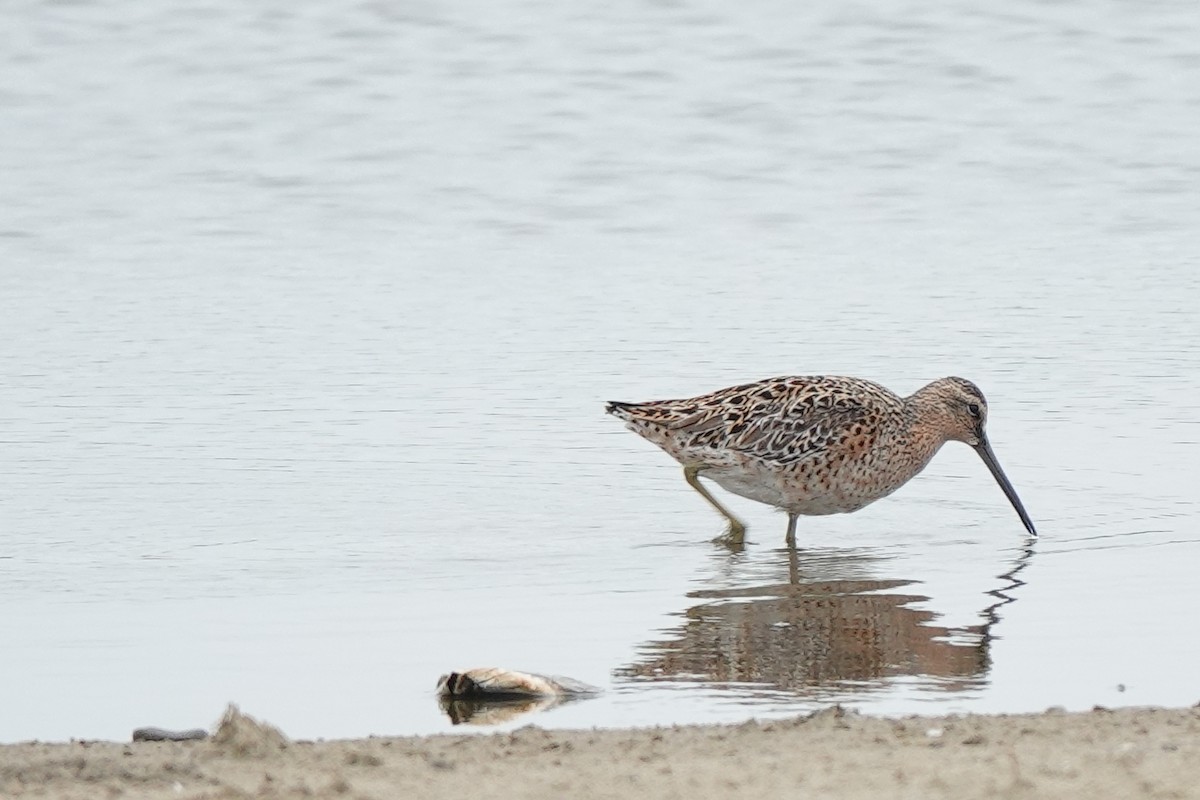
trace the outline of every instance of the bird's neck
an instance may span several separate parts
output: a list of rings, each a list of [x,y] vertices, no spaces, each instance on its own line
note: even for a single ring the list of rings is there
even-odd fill
[[[903,421],[899,435],[915,459],[921,463],[918,470],[926,465],[949,439],[945,432],[951,429],[953,420],[949,411],[939,397],[928,386],[904,399]]]

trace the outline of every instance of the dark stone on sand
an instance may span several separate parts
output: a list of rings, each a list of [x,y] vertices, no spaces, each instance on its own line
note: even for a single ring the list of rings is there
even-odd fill
[[[175,731],[154,727],[145,727],[134,730],[132,736],[133,741],[187,741],[202,740],[208,737],[207,731],[200,729],[193,729],[181,731]]]

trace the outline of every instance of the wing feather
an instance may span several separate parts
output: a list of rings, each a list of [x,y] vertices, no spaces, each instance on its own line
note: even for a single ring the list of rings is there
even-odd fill
[[[857,379],[795,376],[770,379],[723,389],[700,397],[633,404],[609,403],[610,412],[622,417],[632,429],[663,447],[680,460],[706,461],[740,454],[779,464],[791,464],[845,445],[865,446],[876,437],[871,422],[895,411],[902,401],[878,384]]]

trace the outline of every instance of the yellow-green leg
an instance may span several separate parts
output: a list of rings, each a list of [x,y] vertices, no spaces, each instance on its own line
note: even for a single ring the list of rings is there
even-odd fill
[[[720,513],[729,521],[728,543],[740,544],[744,541],[745,524],[737,518],[716,500],[700,482],[698,478],[699,468],[692,466],[684,466],[685,480],[699,493]]]

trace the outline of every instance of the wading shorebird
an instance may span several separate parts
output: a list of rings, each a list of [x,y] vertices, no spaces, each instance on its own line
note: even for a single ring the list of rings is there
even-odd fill
[[[698,477],[710,478],[729,492],[782,509],[788,514],[787,545],[794,546],[797,517],[853,512],[894,492],[920,472],[948,440],[962,441],[976,450],[1008,498],[1031,537],[1038,536],[1034,525],[998,462],[986,437],[987,402],[974,383],[958,377],[944,377],[903,398],[875,382],[849,377],[801,376],[774,378],[731,387],[693,398],[636,403],[608,402],[606,411],[625,421],[627,427],[663,449],[684,467],[685,480],[729,521],[728,543],[740,544],[746,527],[701,484]]]

